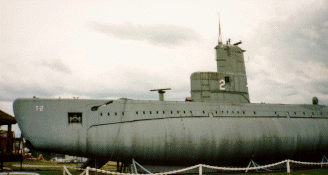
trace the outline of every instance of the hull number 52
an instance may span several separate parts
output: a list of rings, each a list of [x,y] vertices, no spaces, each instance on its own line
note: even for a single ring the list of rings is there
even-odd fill
[[[43,106],[35,106],[37,112],[38,111],[43,111]]]

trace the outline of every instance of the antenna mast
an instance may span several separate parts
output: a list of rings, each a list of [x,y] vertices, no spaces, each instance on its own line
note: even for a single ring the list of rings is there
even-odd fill
[[[219,33],[218,44],[221,45],[222,45],[222,39],[221,32],[220,19],[220,13],[218,13],[219,23]]]

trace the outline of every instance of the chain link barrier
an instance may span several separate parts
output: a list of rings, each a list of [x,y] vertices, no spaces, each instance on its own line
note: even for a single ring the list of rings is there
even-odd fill
[[[141,174],[122,173],[110,171],[87,167],[80,175],[89,175],[90,170],[91,171],[105,174],[122,175],[164,175],[175,174],[187,171],[198,168],[199,170],[199,175],[202,175],[202,172],[203,168],[226,171],[242,171],[255,170],[264,169],[272,167],[286,163],[287,167],[287,173],[290,173],[290,163],[300,164],[307,165],[328,165],[328,162],[320,162],[322,163],[314,162],[308,162],[298,161],[286,159],[286,160],[271,164],[261,166],[253,167],[239,168],[225,167],[209,166],[211,165],[200,164],[185,168],[173,171],[170,171],[161,173]],[[64,166],[64,169],[63,174],[65,175],[65,171],[68,175],[71,175],[68,170],[66,166]],[[69,168],[74,169],[79,169],[77,168],[73,168],[69,167]],[[78,170],[82,170],[84,169],[80,169]]]

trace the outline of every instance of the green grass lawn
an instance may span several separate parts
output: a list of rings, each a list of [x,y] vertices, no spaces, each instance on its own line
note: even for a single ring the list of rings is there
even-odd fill
[[[305,170],[288,173],[287,172],[273,173],[264,173],[250,174],[246,174],[249,175],[263,175],[261,174],[266,175],[328,175],[328,169],[319,169],[315,170]]]
[[[57,164],[56,162],[42,161],[23,161],[23,166],[22,171],[29,172],[34,172],[38,173],[42,175],[62,175],[63,173],[63,167],[64,165],[70,167],[76,167],[76,164]],[[5,162],[3,166],[9,168],[13,171],[20,171],[20,162]],[[75,170],[71,169],[69,170],[72,174],[73,175],[77,175],[82,173]],[[36,167],[24,167],[24,165],[36,165]],[[46,167],[40,167],[42,166],[48,166]]]

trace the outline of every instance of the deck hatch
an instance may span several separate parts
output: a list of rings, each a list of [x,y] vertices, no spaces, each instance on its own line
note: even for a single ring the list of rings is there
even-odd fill
[[[68,112],[68,123],[71,124],[75,123],[80,124],[82,124],[82,112]]]

